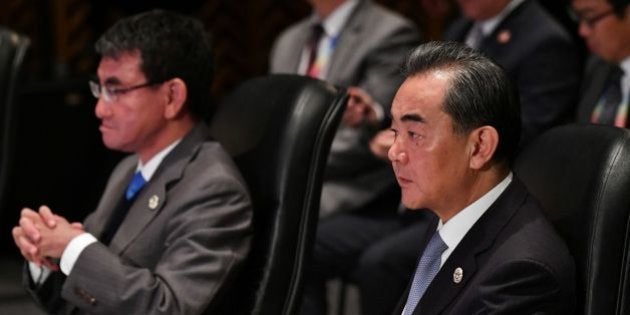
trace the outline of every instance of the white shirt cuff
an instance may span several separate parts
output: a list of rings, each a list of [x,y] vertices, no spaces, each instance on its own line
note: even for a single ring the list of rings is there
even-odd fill
[[[61,257],[60,264],[60,269],[67,277],[70,273],[79,256],[86,247],[93,243],[97,242],[97,239],[92,235],[88,233],[84,233],[77,236],[70,241],[64,250]]]
[[[30,273],[32,279],[34,284],[38,285],[44,282],[50,274],[51,270],[46,267],[42,266],[41,267],[34,263],[29,261],[28,266]]]
[[[377,119],[377,121],[381,122],[383,121],[385,116],[384,111],[381,105],[377,102],[373,102],[371,105]]]

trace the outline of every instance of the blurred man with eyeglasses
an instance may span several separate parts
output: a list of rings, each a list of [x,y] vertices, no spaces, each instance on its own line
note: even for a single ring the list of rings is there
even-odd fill
[[[155,10],[121,20],[108,30],[95,45],[102,58],[97,69],[98,82],[90,82],[91,91],[97,99],[95,114],[101,120],[100,129],[105,146],[111,149],[132,153],[114,169],[97,209],[82,223],[70,223],[44,205],[37,210],[23,209],[19,223],[13,230],[14,240],[28,263],[25,269],[24,282],[29,292],[50,313],[71,314],[199,314],[212,307],[216,296],[221,295],[248,251],[251,226],[251,204],[245,184],[226,152],[208,137],[203,121],[208,104],[207,96],[212,78],[211,49],[208,37],[199,21],[171,12]]]
[[[577,121],[611,125],[627,129],[630,125],[628,115],[630,84],[630,0],[572,0],[573,8],[579,21],[579,33],[585,40],[588,47],[593,55],[587,63],[585,79],[583,83],[581,98],[577,114]]]

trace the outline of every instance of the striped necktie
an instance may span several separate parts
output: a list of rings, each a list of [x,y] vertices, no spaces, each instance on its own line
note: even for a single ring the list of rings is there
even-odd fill
[[[613,125],[619,127],[626,127],[627,114],[628,110],[628,102],[622,105],[621,77],[622,79],[624,71],[619,67],[615,67],[610,76],[605,89],[596,106],[591,118],[591,122],[594,123]]]

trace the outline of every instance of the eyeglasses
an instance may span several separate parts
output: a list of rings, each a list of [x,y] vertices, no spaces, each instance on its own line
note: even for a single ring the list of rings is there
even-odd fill
[[[148,82],[141,84],[129,87],[123,88],[114,88],[105,86],[98,83],[94,81],[89,81],[89,84],[92,95],[97,99],[98,99],[102,96],[106,102],[116,102],[119,96],[134,90],[155,85],[161,84],[165,81],[159,82]]]
[[[608,10],[603,12],[597,15],[590,17],[581,16],[580,14],[575,13],[576,18],[579,23],[583,23],[590,29],[591,29],[600,21],[604,18],[610,15],[615,13],[614,9],[610,9]]]

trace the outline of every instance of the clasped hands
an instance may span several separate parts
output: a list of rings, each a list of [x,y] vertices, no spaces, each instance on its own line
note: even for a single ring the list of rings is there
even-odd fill
[[[54,271],[59,270],[59,266],[52,260],[60,258],[63,252],[70,241],[77,236],[85,232],[81,223],[70,223],[64,218],[55,214],[46,206],[41,206],[37,212],[31,209],[27,208],[22,209],[19,221],[19,225],[13,228],[12,233],[15,243],[26,260],[34,263],[40,266],[45,266]]]

